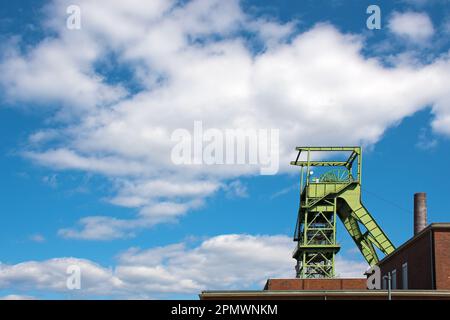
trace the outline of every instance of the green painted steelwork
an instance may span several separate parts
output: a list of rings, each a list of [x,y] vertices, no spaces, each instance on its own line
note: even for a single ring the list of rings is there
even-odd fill
[[[335,254],[339,251],[340,247],[336,240],[336,220],[340,219],[366,260],[371,266],[376,264],[379,260],[376,249],[387,255],[395,250],[394,246],[361,202],[361,178],[362,156],[361,147],[297,147],[298,155],[291,165],[300,166],[301,179],[300,186],[300,202],[297,222],[294,239],[297,243],[293,256],[297,261],[297,278],[331,278],[335,276]],[[311,152],[340,152],[351,153],[346,161],[311,161]],[[318,178],[312,178],[311,167],[338,167],[323,174]],[[306,160],[299,160],[302,153],[306,153]]]

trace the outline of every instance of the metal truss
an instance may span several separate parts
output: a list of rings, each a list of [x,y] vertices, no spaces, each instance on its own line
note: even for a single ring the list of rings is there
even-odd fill
[[[336,240],[336,222],[338,217],[342,222],[369,265],[375,265],[379,260],[376,249],[387,255],[395,250],[394,246],[361,202],[361,168],[362,156],[360,147],[297,147],[298,155],[291,165],[301,166],[300,203],[294,239],[297,243],[293,256],[297,261],[296,271],[299,278],[331,278],[335,276],[335,254],[339,251],[340,247]],[[311,153],[320,151],[325,152],[347,152],[351,153],[346,161],[311,161]],[[318,178],[311,178],[311,167],[339,167],[327,172]],[[302,152],[306,153],[306,160],[300,161],[299,159]],[[357,164],[354,169],[355,160]]]

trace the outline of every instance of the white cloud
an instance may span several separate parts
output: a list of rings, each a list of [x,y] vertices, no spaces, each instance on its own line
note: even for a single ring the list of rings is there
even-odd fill
[[[389,27],[390,31],[399,36],[407,39],[413,42],[420,43],[430,39],[434,33],[434,29],[432,21],[426,13],[410,12],[405,12],[401,13],[397,12],[394,12],[389,21]]]
[[[147,226],[140,219],[131,219],[127,220],[114,218],[105,216],[88,216],[80,219],[78,223],[81,227],[81,231],[75,228],[65,228],[58,230],[58,234],[64,238],[72,239],[95,240],[110,240],[131,237],[134,235],[133,230],[142,226],[143,227]]]
[[[121,158],[104,156],[100,158],[96,157],[82,157],[73,151],[62,148],[55,150],[48,150],[44,152],[36,153],[38,152],[25,152],[23,155],[39,163],[58,169],[74,169],[86,171],[93,171],[97,173],[101,173],[107,175],[117,176],[126,175],[136,175],[145,170],[142,163],[130,161],[125,161]]]
[[[113,203],[125,206],[141,206],[145,204],[151,204],[156,199],[178,197],[184,198],[201,197],[206,194],[210,194],[216,191],[220,187],[219,184],[209,181],[184,181],[180,180],[159,180],[125,181],[119,185],[120,191],[118,195],[110,200]]]
[[[449,0],[402,0],[405,2],[409,4],[414,5],[418,7],[424,7],[424,6],[436,4],[441,3],[445,4]]]
[[[422,128],[419,133],[418,140],[416,144],[417,147],[423,150],[429,150],[435,148],[438,144],[438,142],[436,138],[432,136],[428,133],[426,128]]]
[[[34,133],[29,136],[29,142],[32,144],[36,144],[43,143],[47,141],[52,140],[57,138],[58,132],[57,130],[48,129],[46,130],[41,130]]]
[[[111,271],[96,264],[88,260],[71,258],[55,258],[50,260],[40,261],[29,261],[13,265],[0,264],[0,288],[11,289],[17,292],[36,291],[40,291],[62,293],[69,293],[67,287],[67,266],[76,265],[80,267],[82,277],[81,284],[83,288],[83,294],[101,294],[106,293],[113,288],[120,288],[121,284],[120,280],[113,276]]]
[[[235,180],[223,186],[223,188],[227,197],[232,198],[236,198],[234,197],[241,198],[247,198],[249,195],[247,186],[239,180]]]
[[[273,199],[277,198],[290,192],[294,190],[299,189],[299,185],[295,184],[288,187],[282,189],[271,194],[269,198],[272,200]]]
[[[46,241],[45,237],[43,235],[39,234],[34,234],[30,236],[29,239],[34,242],[38,243],[42,243]]]
[[[11,48],[0,66],[2,74],[1,83],[6,89],[5,93],[10,99],[20,102],[32,102],[44,105],[53,103],[70,106],[85,111],[95,106],[113,103],[126,95],[123,87],[107,85],[102,77],[95,73],[91,64],[100,54],[98,46],[87,37],[73,37],[70,42],[67,38],[48,39],[42,42],[27,54],[22,55],[18,49]],[[74,111],[74,108],[58,109],[63,112]],[[84,50],[78,50],[80,45]]]
[[[82,218],[78,221],[78,228],[64,228],[57,231],[62,238],[84,240],[101,240],[101,241],[118,239],[134,237],[137,230],[145,228],[149,228],[159,223],[168,222],[177,222],[176,218],[184,214],[189,210],[198,208],[203,205],[203,200],[199,199],[195,199],[187,202],[178,203],[169,201],[160,201],[152,204],[148,203],[141,208],[137,217],[129,219],[123,219],[106,216],[90,216]],[[125,206],[137,204],[127,202]],[[131,201],[134,199],[130,199],[126,201]]]
[[[172,246],[141,251],[133,248],[119,256],[120,266],[115,270],[121,278],[136,285],[142,283],[142,279],[148,279],[147,284],[143,285],[151,291],[164,292],[198,293],[201,289],[240,288],[247,288],[255,285],[262,288],[262,284],[266,279],[277,275],[286,276],[293,273],[293,263],[289,256],[291,241],[285,237],[270,236],[260,237],[241,235],[226,235],[212,238],[205,241],[197,247],[190,249],[181,244]],[[266,252],[262,256],[261,252]]]
[[[0,264],[0,288],[26,293],[30,290],[36,292],[78,295],[85,298],[103,297],[157,297],[163,294],[198,294],[201,290],[226,289],[262,289],[267,278],[293,278],[295,261],[291,257],[293,245],[292,239],[284,235],[262,236],[231,234],[209,238],[194,247],[181,243],[143,250],[134,247],[118,255],[117,264],[114,269],[104,267],[88,260],[71,258],[62,258],[43,261],[30,261],[14,265]],[[338,273],[344,277],[362,277],[367,265],[363,263],[338,258],[336,264]],[[78,265],[81,270],[81,291],[70,291],[66,289],[67,270],[68,265]]]
[[[53,174],[45,176],[42,178],[42,182],[46,185],[52,188],[57,188],[58,184],[58,176],[56,174]]]
[[[198,208],[222,187],[243,176],[259,174],[259,166],[220,165],[174,166],[171,161],[171,133],[178,128],[192,129],[194,121],[202,120],[205,128],[229,129],[280,129],[280,162],[282,172],[287,172],[295,146],[311,144],[374,144],[381,138],[386,129],[397,124],[404,118],[430,105],[435,116],[432,126],[437,133],[450,134],[449,59],[447,55],[440,56],[428,65],[402,63],[388,68],[375,58],[366,58],[362,53],[364,39],[358,35],[344,34],[329,24],[319,24],[300,34],[294,34],[295,23],[284,24],[251,16],[243,11],[238,1],[196,0],[175,6],[173,1],[108,1],[107,5],[84,0],[78,3],[82,10],[82,29],[76,32],[65,29],[63,12],[69,1],[54,1],[48,7],[49,16],[45,23],[56,35],[37,44],[24,53],[12,47],[0,63],[0,82],[5,93],[11,101],[42,102],[53,106],[58,125],[40,129],[30,137],[31,145],[23,154],[37,163],[59,170],[77,170],[98,173],[110,179],[115,194],[108,200],[114,204],[136,208],[136,216],[130,220],[108,217],[85,217],[78,222],[81,229],[66,228],[60,231],[61,236],[83,239],[104,239],[132,236],[137,229],[163,222],[172,222],[190,210]],[[409,16],[399,15],[400,23],[394,23],[395,29],[417,39],[428,36],[426,19],[419,15],[420,30],[408,31]],[[266,50],[256,53],[241,32],[253,34]],[[118,65],[132,75],[116,84],[118,75],[111,75]],[[109,73],[99,70],[99,65],[111,66]],[[132,90],[132,83],[138,83],[141,89],[138,93]]]
[[[344,259],[341,255],[336,255],[335,265],[337,277],[342,278],[359,278],[363,277],[364,273],[369,267],[367,263],[362,261],[352,260],[348,260]]]
[[[34,300],[35,298],[31,296],[15,295],[13,294],[5,296],[1,297],[0,296],[0,300]]]
[[[423,5],[427,3],[428,2],[432,2],[429,0],[404,0],[404,2],[405,2],[416,5]]]

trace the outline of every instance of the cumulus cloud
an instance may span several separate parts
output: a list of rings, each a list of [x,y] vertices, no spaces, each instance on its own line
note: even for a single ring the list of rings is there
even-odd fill
[[[134,236],[134,230],[140,227],[146,227],[145,221],[142,221],[138,219],[120,219],[104,216],[90,216],[82,218],[78,221],[79,228],[63,228],[58,231],[58,235],[64,238],[71,239],[96,240],[109,240],[126,238]]]
[[[58,234],[62,237],[67,239],[90,240],[97,240],[102,241],[127,238],[134,237],[137,231],[144,228],[149,228],[157,224],[165,222],[176,222],[178,217],[182,215],[191,209],[196,209],[203,206],[204,202],[200,199],[178,203],[177,202],[165,201],[156,202],[152,204],[148,204],[141,209],[136,218],[124,219],[106,216],[90,216],[82,218],[77,222],[77,227],[58,229]],[[136,205],[128,202],[127,206],[131,204]],[[126,201],[135,201],[133,199]]]
[[[369,268],[368,264],[366,262],[354,260],[348,260],[344,258],[340,255],[337,255],[335,263],[336,273],[337,277],[342,278],[359,278],[363,277],[364,272]]]
[[[43,261],[30,261],[13,265],[0,264],[0,289],[12,289],[19,293],[26,293],[30,290],[49,293],[74,294],[84,298],[107,297],[159,297],[163,294],[198,294],[201,290],[226,289],[262,289],[267,278],[291,278],[294,273],[295,261],[290,257],[293,245],[292,239],[284,235],[262,236],[235,234],[217,236],[204,240],[194,247],[186,243],[180,243],[147,249],[131,248],[117,255],[117,265],[113,268],[107,268],[89,260],[70,258],[60,258]],[[367,264],[356,261],[346,260],[341,257],[336,261],[337,273],[342,277],[362,277]],[[67,278],[67,266],[78,265],[81,271],[81,290],[68,292],[66,284]]]
[[[98,294],[105,293],[112,288],[121,286],[121,281],[112,275],[111,270],[102,267],[95,263],[85,259],[67,258],[55,258],[50,260],[40,261],[29,261],[13,265],[0,264],[0,288],[9,289],[25,292],[28,291],[63,292],[67,292],[67,276],[68,278],[67,267],[75,265],[81,268],[83,290],[85,294]]]
[[[116,217],[83,217],[78,224],[79,228],[65,228],[59,232],[62,237],[100,240],[133,236],[138,229],[159,223],[175,221],[187,212],[202,206],[206,199],[242,176],[259,174],[259,167],[252,165],[174,165],[170,157],[174,144],[170,138],[173,131],[179,128],[192,129],[195,120],[202,120],[205,128],[226,129],[280,129],[279,155],[282,172],[287,172],[294,147],[300,144],[359,144],[368,145],[376,143],[387,129],[420,109],[431,106],[435,117],[432,127],[437,132],[450,135],[449,60],[447,55],[440,56],[428,65],[401,63],[387,68],[378,58],[363,56],[364,39],[358,35],[342,33],[332,25],[320,23],[301,33],[295,32],[295,22],[285,24],[253,16],[243,11],[238,0],[194,0],[181,3],[165,0],[145,1],[141,0],[97,2],[84,0],[77,2],[82,10],[82,29],[76,31],[65,29],[63,13],[69,1],[54,1],[47,6],[48,17],[44,24],[55,34],[22,52],[12,45],[0,62],[0,83],[9,101],[39,102],[51,106],[58,126],[41,129],[30,137],[30,147],[22,154],[37,163],[56,169],[87,171],[103,175],[110,179],[114,195],[108,200],[117,205],[135,208],[137,217],[127,220]],[[432,30],[425,15],[403,15],[394,16],[391,26],[393,31],[415,39],[430,37]],[[410,31],[411,16],[419,24]],[[127,77],[117,77],[119,67]],[[256,50],[253,41],[259,43],[260,50]]]
[[[7,89],[6,93],[9,99],[19,102],[31,102],[42,104],[56,103],[65,106],[76,106],[83,111],[93,107],[115,102],[125,95],[126,91],[120,85],[116,86],[106,84],[103,78],[94,72],[91,64],[100,54],[98,46],[94,42],[84,43],[90,39],[83,37],[70,40],[62,37],[55,40],[45,40],[33,49],[25,54],[21,54],[18,48],[12,47],[7,51],[0,67],[2,72],[1,83]],[[65,113],[73,108],[59,110]],[[79,50],[78,44],[82,46],[84,50]]]
[[[434,27],[432,21],[426,13],[412,12],[394,12],[389,21],[389,28],[391,32],[398,36],[405,38],[410,41],[420,43],[430,39],[434,33]]]

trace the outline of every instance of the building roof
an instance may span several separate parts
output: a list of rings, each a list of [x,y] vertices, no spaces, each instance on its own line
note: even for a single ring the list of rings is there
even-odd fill
[[[239,291],[203,291],[199,296],[201,300],[210,300],[255,299],[288,299],[305,300],[312,299],[316,300],[337,299],[388,299],[388,290],[329,290],[325,291],[313,290],[315,291],[301,290],[269,291],[268,290],[250,291],[241,290]],[[391,290],[392,299],[450,299],[450,290]]]

